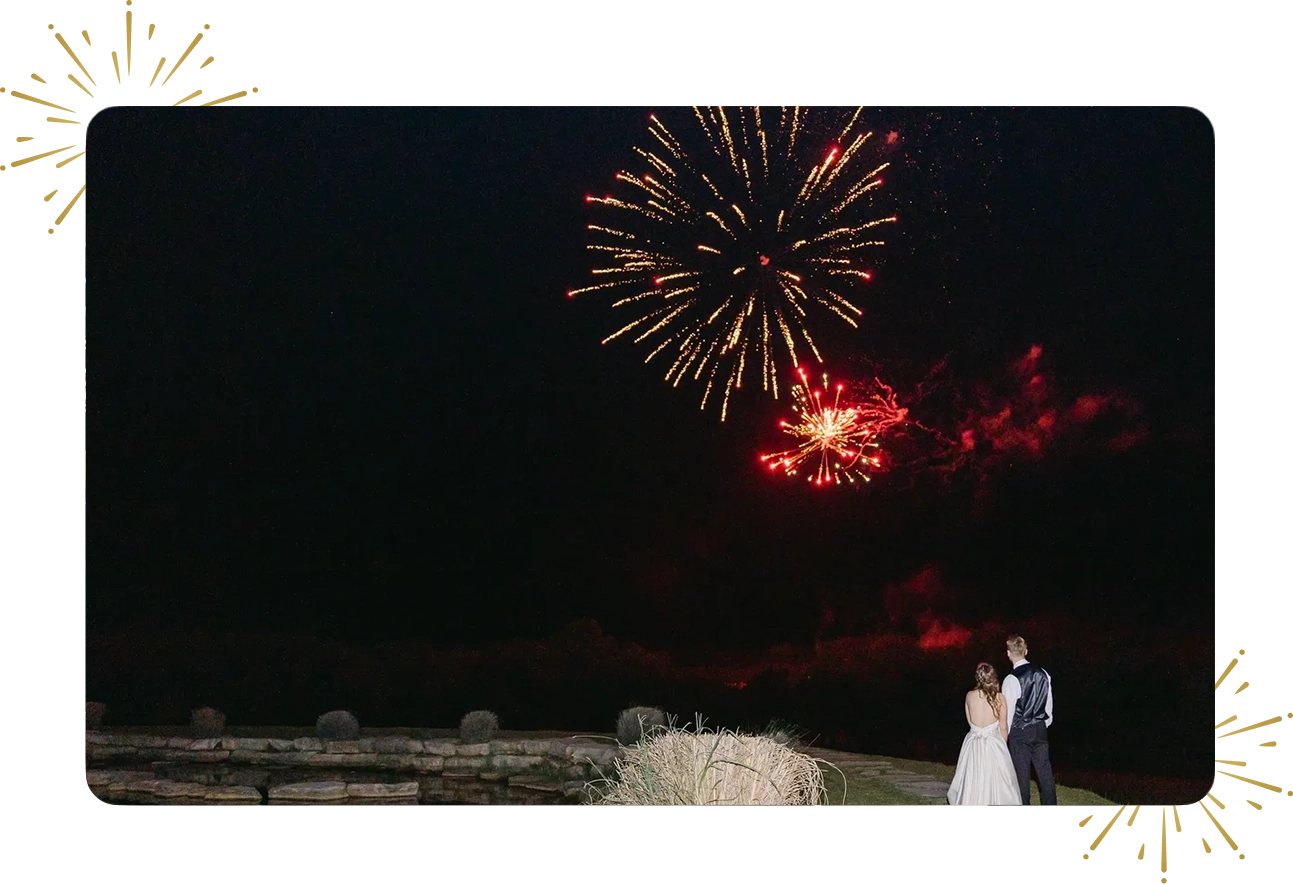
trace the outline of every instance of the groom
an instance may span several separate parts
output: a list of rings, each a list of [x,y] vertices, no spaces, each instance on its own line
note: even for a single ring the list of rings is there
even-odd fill
[[[1008,746],[1016,773],[1023,805],[1030,805],[1030,766],[1036,769],[1041,805],[1057,805],[1056,793],[1049,756],[1047,730],[1053,719],[1053,700],[1050,676],[1045,670],[1027,661],[1027,644],[1022,637],[1013,634],[1006,641],[1007,656],[1013,665],[1013,671],[1003,679],[1001,691],[1006,703],[1006,719],[1008,723]]]

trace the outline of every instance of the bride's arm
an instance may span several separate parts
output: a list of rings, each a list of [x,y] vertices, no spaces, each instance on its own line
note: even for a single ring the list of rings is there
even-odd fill
[[[998,695],[996,712],[1000,731],[1003,741],[1008,739],[1009,723],[1006,713],[1006,703],[1003,696]]]

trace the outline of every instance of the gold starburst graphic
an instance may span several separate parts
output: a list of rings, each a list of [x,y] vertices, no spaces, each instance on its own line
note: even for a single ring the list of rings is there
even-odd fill
[[[225,94],[218,86],[221,77],[213,54],[199,62],[212,31],[210,23],[203,23],[189,39],[187,29],[166,34],[153,22],[136,21],[133,0],[125,0],[124,26],[109,38],[94,37],[89,29],[66,32],[51,22],[46,29],[52,33],[50,52],[30,78],[33,84],[19,88],[0,84],[0,96],[18,100],[14,103],[5,102],[6,116],[28,128],[15,138],[20,157],[0,164],[0,172],[48,174],[52,188],[43,198],[46,203],[63,194],[53,205],[62,206],[48,231],[52,235],[86,193],[84,162],[87,125],[97,110],[116,105],[214,106],[248,97],[247,88]],[[132,81],[134,57],[141,59],[141,77]],[[60,67],[71,69],[63,80],[58,77]],[[220,95],[203,102],[194,101],[210,94]],[[0,78],[7,78],[11,72],[3,71]]]
[[[1154,832],[1140,843],[1137,859],[1144,861],[1148,845],[1152,854],[1157,848],[1161,884],[1166,884],[1169,865],[1169,833],[1186,835],[1184,840],[1173,837],[1173,852],[1195,850],[1205,855],[1228,847],[1241,861],[1245,856],[1231,830],[1239,831],[1236,810],[1243,808],[1251,812],[1262,811],[1266,792],[1279,796],[1283,787],[1233,772],[1236,767],[1248,772],[1249,760],[1234,760],[1251,747],[1251,740],[1273,735],[1270,731],[1258,730],[1276,725],[1293,716],[1289,714],[1270,717],[1250,724],[1239,724],[1237,715],[1231,715],[1215,725],[1217,773],[1227,778],[1214,780],[1214,790],[1221,792],[1221,785],[1238,788],[1238,797],[1232,798],[1229,791],[1220,797],[1210,792],[1196,804],[1182,807],[1134,807],[1126,820],[1126,827],[1134,827],[1143,808]],[[1115,812],[1082,854],[1084,860],[1100,847],[1129,806],[1124,805]],[[1218,692],[1241,661],[1235,656],[1217,679],[1214,690]],[[1277,740],[1271,739],[1256,745],[1264,750],[1277,748]],[[1267,758],[1259,752],[1252,762],[1258,769]],[[1224,826],[1219,816],[1229,807],[1232,812]],[[1251,685],[1244,680],[1232,693],[1239,694]],[[1095,815],[1088,815],[1077,824],[1085,828]],[[1248,735],[1234,741],[1220,742],[1241,735]],[[1286,795],[1293,798],[1293,790],[1288,790]]]

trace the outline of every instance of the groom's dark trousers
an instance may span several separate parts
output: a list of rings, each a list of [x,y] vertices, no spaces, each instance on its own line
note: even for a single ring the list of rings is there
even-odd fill
[[[1008,737],[1008,746],[1017,777],[1023,806],[1030,804],[1030,766],[1036,769],[1041,805],[1057,805],[1057,800],[1050,760],[1046,725],[1041,722],[1034,722],[1010,729]]]

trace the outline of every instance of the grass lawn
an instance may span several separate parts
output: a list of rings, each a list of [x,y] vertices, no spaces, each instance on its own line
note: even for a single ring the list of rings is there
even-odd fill
[[[897,770],[929,776],[950,783],[956,769],[949,765],[880,756],[831,753],[831,764],[819,764],[823,771],[827,805],[946,805],[946,798],[924,798],[906,794],[887,782],[863,773],[868,767],[865,762],[888,762]],[[1096,805],[1105,806],[1115,803],[1092,792],[1057,784],[1057,804],[1069,806]],[[1040,804],[1037,786],[1032,783],[1032,804]]]

